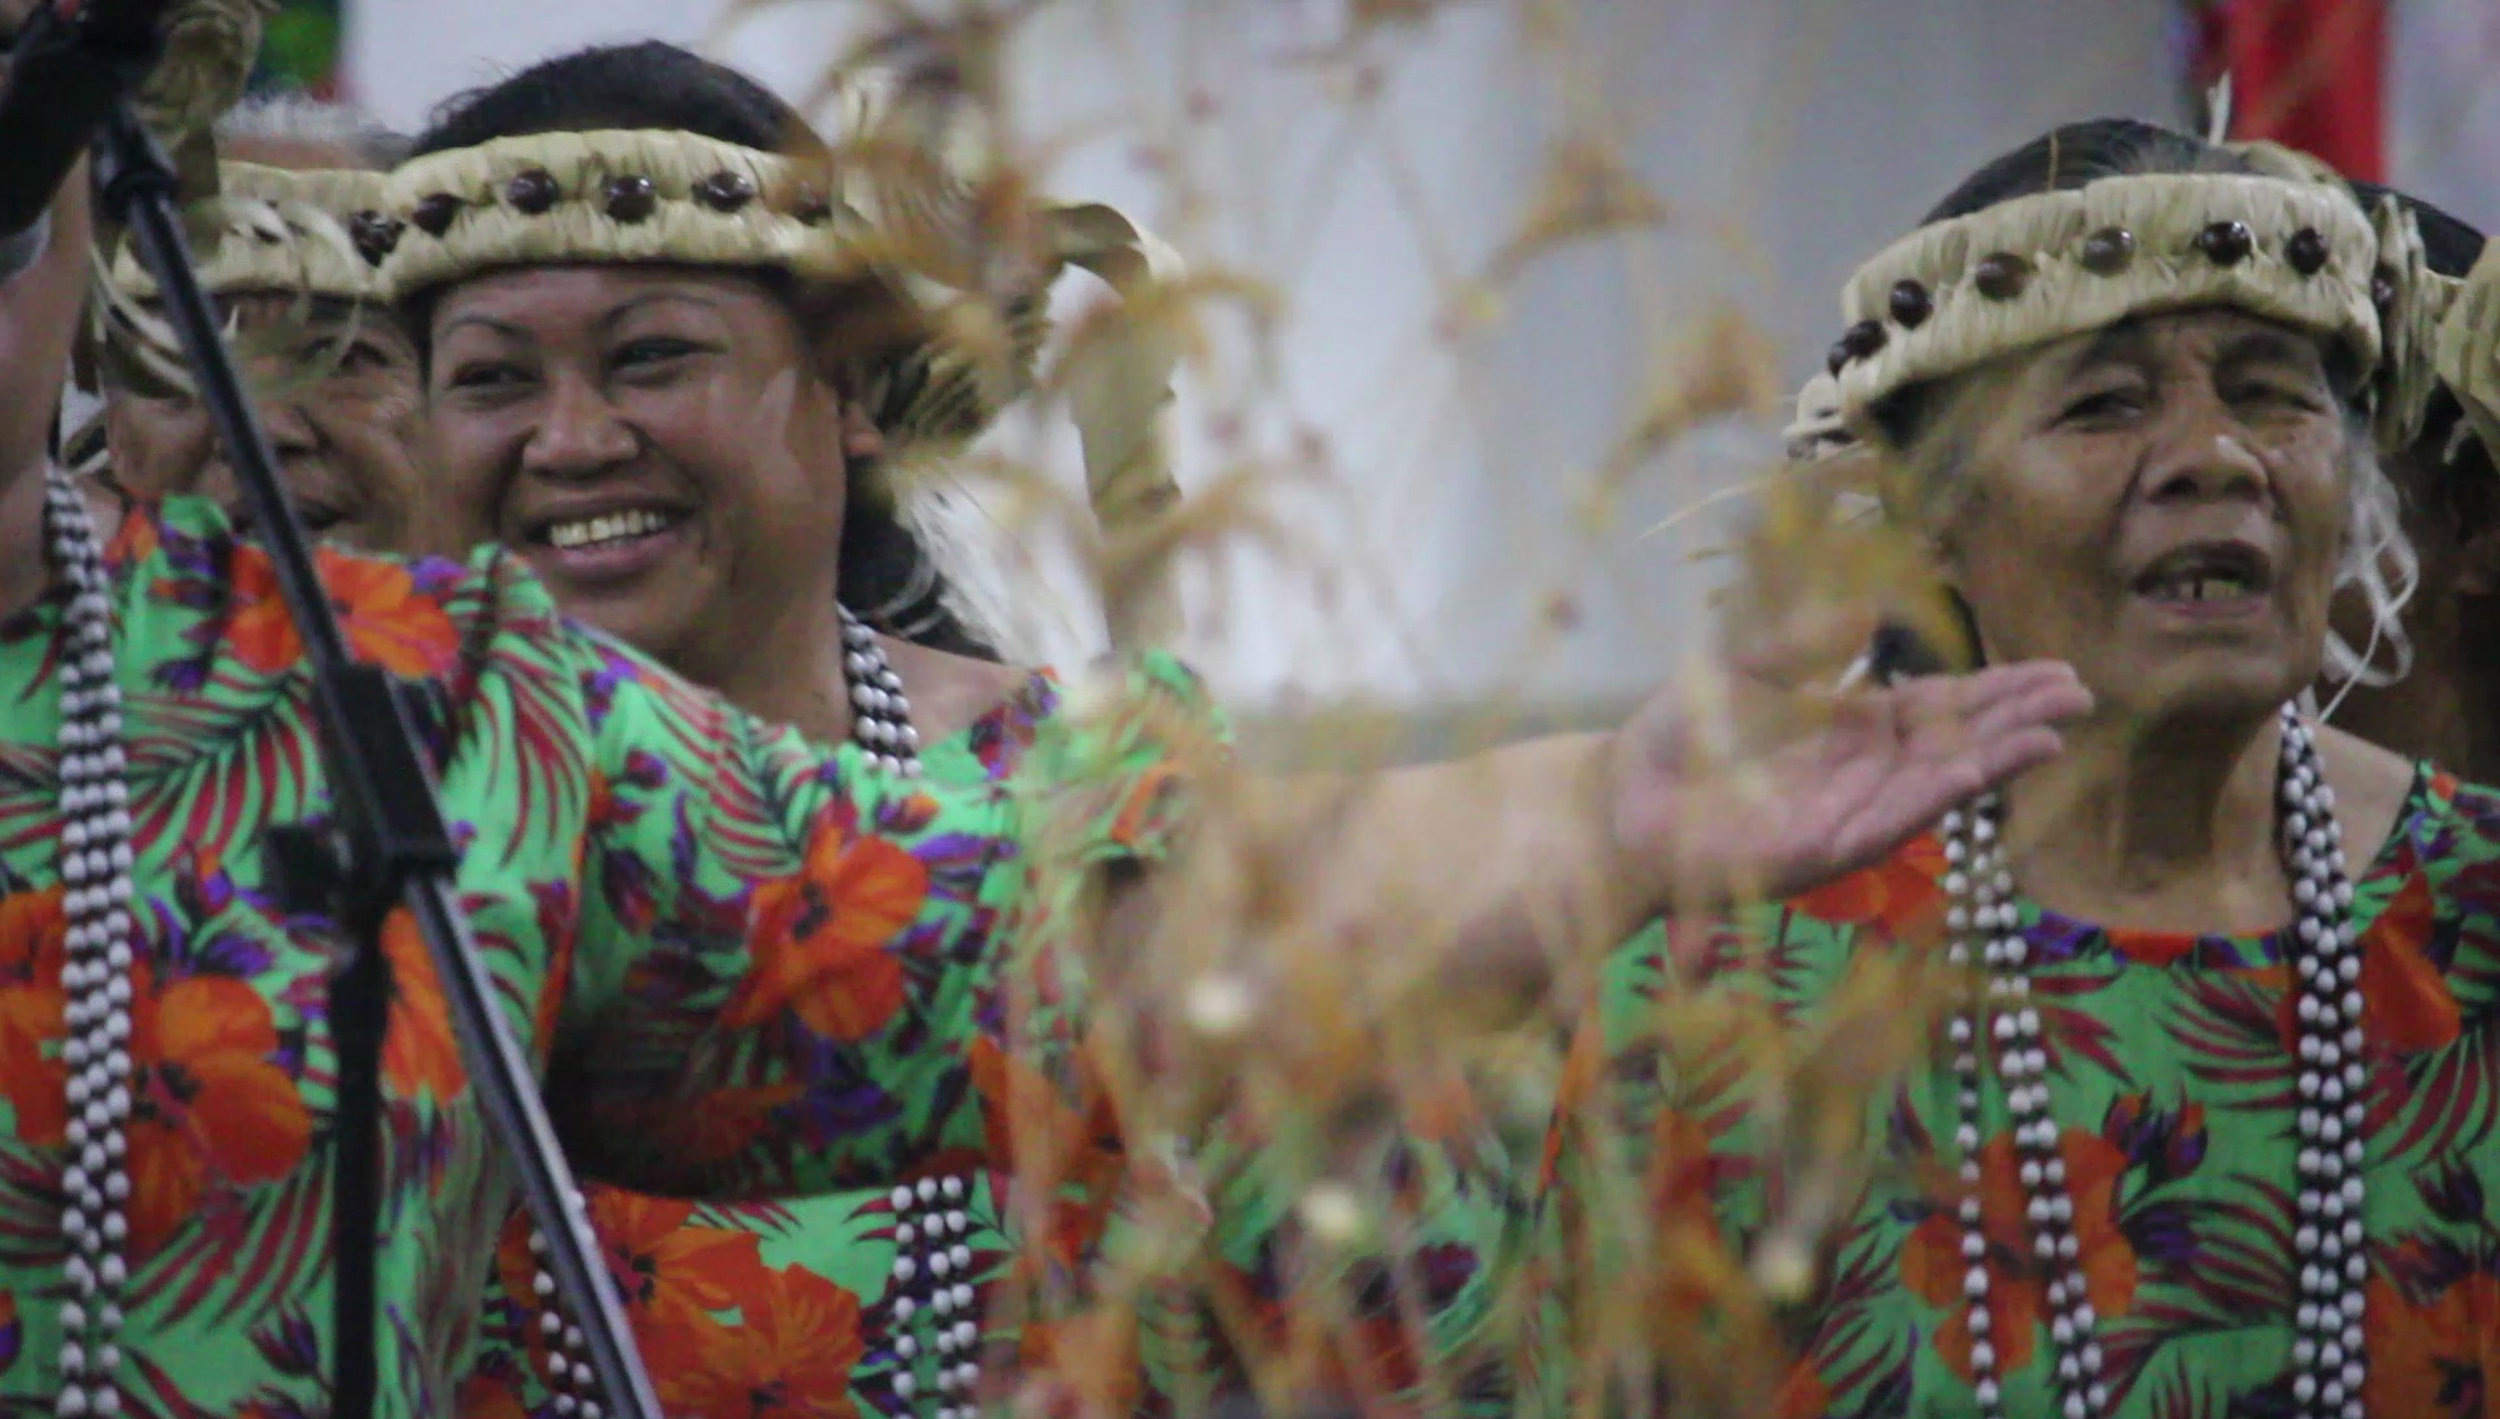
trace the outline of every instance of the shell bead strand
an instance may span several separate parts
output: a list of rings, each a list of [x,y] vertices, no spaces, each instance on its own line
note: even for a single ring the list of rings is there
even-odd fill
[[[2295,968],[2299,1109],[2294,1259],[2299,1277],[2292,1397],[2301,1419],[2363,1419],[2365,1291],[2368,1273],[2362,1217],[2366,1074],[2362,1063],[2360,961],[2351,915],[2353,896],[2334,807],[2311,732],[2288,705],[2282,712],[2277,802],[2280,845],[2296,908],[2286,947]],[[1982,1213],[1981,1141],[1982,1057],[1988,1052],[2005,1092],[2033,1261],[2046,1276],[2053,1386],[2061,1419],[2098,1419],[2110,1412],[2104,1360],[2074,1227],[2075,1211],[2047,1086],[2047,1052],[2002,846],[2000,800],[1992,792],[1945,816],[1948,959],[1978,968],[1986,997],[1947,1021],[1955,1089],[1964,1288],[1976,1399],[1986,1419],[2008,1414],[1990,1303],[1989,1243]]]
[[[844,608],[838,608],[842,622],[845,673],[854,710],[853,739],[876,768],[908,779],[920,776],[919,737],[910,720],[910,704],[875,632]],[[585,1335],[565,1318],[557,1304],[555,1278],[542,1264],[548,1248],[543,1234],[533,1225],[528,1243],[538,1264],[533,1280],[555,1412],[563,1419],[601,1419],[601,1409],[589,1392],[592,1381]],[[926,1239],[921,1246],[898,1249],[894,1295],[902,1298],[919,1277],[968,1271],[970,1256],[958,1238],[964,1229],[960,1207],[943,1214],[941,1222],[903,1230]],[[960,1346],[966,1358],[941,1372],[940,1395],[952,1395],[960,1383],[966,1395],[977,1374],[971,1372],[969,1339]],[[950,1310],[971,1311],[970,1286],[958,1283],[940,1288]],[[959,1178],[924,1185],[959,1199],[964,1185]],[[900,1306],[935,1316],[934,1304],[904,1300]],[[898,1392],[908,1400],[913,1386],[907,1373],[897,1376]],[[953,1404],[939,1406],[936,1419],[952,1419]],[[956,1221],[951,1242],[941,1225],[945,1217]],[[942,1349],[950,1358],[957,1347],[950,1340]]]

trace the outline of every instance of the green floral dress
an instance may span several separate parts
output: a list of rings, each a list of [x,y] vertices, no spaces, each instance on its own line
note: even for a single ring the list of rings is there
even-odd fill
[[[2106,929],[2027,906],[2023,911],[2086,1282],[2119,1416],[2246,1419],[2292,1414],[2296,1067],[2288,964],[2280,937],[2179,935]],[[2500,796],[2424,768],[2389,839],[2355,881],[2370,1088],[2366,1174],[2368,1411],[2385,1419],[2500,1414],[2500,934]],[[1942,1048],[1867,1107],[1880,1160],[1821,1256],[1814,1300],[1791,1319],[1801,1357],[1777,1392],[1779,1416],[1975,1415],[1953,1134],[1956,1090]],[[1644,1205],[1661,1236],[1698,1226],[1740,1259],[1803,1194],[1772,1148],[1761,1099],[1729,1058],[1691,1032],[1671,1043],[1654,1027],[1672,990],[1666,930],[1637,939],[1610,962],[1602,1020],[1560,1115],[1549,1209],[1570,1212],[1601,1184],[1581,1164],[1625,1142],[1647,1163]],[[1780,1017],[1811,1021],[1870,959],[1933,949],[1942,917],[1942,847],[1930,836],[1877,867],[1733,924],[1691,927],[1676,956],[1701,960],[1705,989],[1763,993]],[[1982,1225],[1989,1244],[1991,1322],[2009,1415],[2056,1413],[2043,1276],[2033,1267],[2002,1087],[1983,1088]],[[1687,1320],[1707,1324],[1713,1300],[1694,1293]]]
[[[411,683],[461,848],[461,901],[584,1174],[635,1192],[603,1192],[600,1217],[668,1406],[685,1413],[933,1414],[990,1394],[1038,1340],[988,1323],[1013,1264],[1000,1224],[1001,1182],[1015,1171],[1005,1099],[1035,1080],[1086,1143],[1052,1214],[1068,1220],[1040,1252],[1081,1273],[1130,1173],[1116,1121],[1083,1092],[1051,1095],[1075,1070],[1083,982],[1038,926],[1020,852],[1039,797],[1062,791],[1100,812],[1091,862],[1148,862],[1164,851],[1178,812],[1177,777],[1154,726],[1210,713],[1186,673],[1157,661],[1081,733],[1039,688],[993,719],[971,752],[1048,766],[1014,794],[1002,773],[905,783],[761,727],[606,639],[568,624],[513,558],[412,565],[324,552],[322,571],[353,649]],[[327,1209],[336,1057],[324,1008],[335,934],[269,895],[260,829],[322,813],[328,794],[306,713],[304,661],[266,559],[200,502],[127,517],[112,551],[143,941],[135,986],[126,1414],[318,1415],[331,1356]],[[397,979],[384,1055],[386,1198],[380,1251],[386,1415],[557,1409],[520,1383],[542,1354],[481,1339],[520,1317],[479,1302],[519,1258],[497,1248],[515,1201],[465,1078],[434,973],[414,932],[396,922],[385,938]],[[49,1413],[58,1378],[63,1098],[55,597],[0,624],[0,1315],[0,1413]],[[1145,1357],[1149,1408],[1203,1370]],[[752,1207],[730,1218],[697,1205],[807,1197],[808,1218]],[[1008,1029],[1009,964],[1042,1001]],[[1261,1255],[1278,1237],[1224,1233],[1224,1249]],[[1441,1299],[1463,1315],[1482,1275]]]
[[[916,1333],[893,1324],[891,1307],[862,1310],[847,1299],[888,1294],[903,1256],[889,1187],[876,1184],[788,1200],[700,1203],[592,1183],[587,1195],[638,1340],[673,1419],[744,1419],[767,1415],[843,1416],[904,1410],[914,1395],[940,1394],[928,1348],[917,1367],[900,1363]],[[1427,1318],[1418,1344],[1390,1305],[1373,1307],[1369,1332],[1339,1354],[1338,1383],[1373,1382],[1383,1393],[1411,1393],[1425,1384],[1424,1363],[1485,1350],[1468,1377],[1477,1410],[1506,1413],[1510,1377],[1486,1349],[1494,1273],[1525,1206],[1504,1187],[1503,1152],[1472,1120],[1443,1140],[1420,1140],[1375,1166],[1400,1169],[1409,1222],[1430,1238],[1416,1249]],[[1248,1386],[1251,1378],[1203,1291],[1220,1290],[1281,1321],[1285,1260],[1313,1254],[1294,1217],[1295,1191],[1227,1134],[1191,1158],[1191,1185],[1184,1210],[1207,1226],[1195,1239],[1210,1252],[1190,1287],[1157,1286],[1143,1299],[1155,1322],[1139,1338],[1132,1398],[1150,1410],[1194,1410]],[[1044,672],[964,731],[924,750],[925,777],[983,800],[1013,795],[1036,779],[1083,775],[1056,736],[1064,699],[1055,677]],[[480,1370],[463,1394],[464,1412],[481,1417],[549,1413],[557,1391],[550,1383],[525,1219],[517,1214],[503,1239]],[[967,1177],[963,1214],[974,1270],[950,1283],[978,1290],[999,1284],[1012,1267],[998,1202],[1005,1179],[983,1171],[1008,1155],[999,1112],[986,1107],[913,1178]],[[1127,1213],[1105,1210],[1104,1171],[1124,1164],[1116,1118],[1063,1118],[1079,1149],[1064,1169],[1088,1183],[1052,1214],[1049,1255],[1069,1260],[1120,1238]],[[1076,856],[1096,863],[1134,854],[1138,822],[1114,809],[1084,823]],[[1009,1095],[1008,1075],[1031,1067],[984,1038],[973,1043],[971,1083],[980,1101]],[[993,1314],[960,1333],[992,1353],[1011,1347],[1019,1362],[1048,1360],[1051,1346]],[[1018,927],[1035,893],[1008,872],[990,873],[978,909]],[[1138,672],[1186,713],[1212,714],[1195,687],[1167,658],[1147,657]],[[892,1379],[913,1372],[912,1395],[895,1395]],[[1133,766],[1141,784],[1157,767],[1143,760]]]

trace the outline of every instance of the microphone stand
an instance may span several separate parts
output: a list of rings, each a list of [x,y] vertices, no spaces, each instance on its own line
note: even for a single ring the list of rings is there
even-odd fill
[[[338,1059],[333,1226],[336,1350],[331,1419],[371,1419],[377,1400],[377,1255],[381,1233],[380,1056],[393,986],[381,933],[394,908],[404,908],[422,935],[444,988],[465,1068],[494,1136],[511,1159],[548,1254],[564,1314],[578,1329],[605,1406],[582,1406],[590,1419],[661,1419],[658,1407],[527,1058],[498,1005],[498,991],[454,902],[457,857],[406,704],[384,670],[353,661],[255,411],[243,389],[182,233],[173,168],[137,117],[124,89],[97,142],[95,179],[105,208],[133,233],[254,516],[311,667],[312,705],[334,802],[328,822],[271,829],[272,863],[306,903],[324,908],[338,921],[350,953],[331,986],[331,1022]]]

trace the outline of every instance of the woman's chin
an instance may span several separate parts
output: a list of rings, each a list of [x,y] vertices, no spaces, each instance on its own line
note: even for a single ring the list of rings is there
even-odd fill
[[[644,587],[627,594],[558,594],[559,608],[567,615],[684,673],[688,673],[680,664],[685,651],[703,641],[701,618],[695,614],[703,599],[690,589],[672,596],[668,587]]]
[[[2166,666],[2133,678],[2129,687],[2104,694],[2103,703],[2133,708],[2131,717],[2147,721],[2225,724],[2237,721],[2259,722],[2296,698],[2312,678],[2276,661],[2254,661],[2236,664]]]

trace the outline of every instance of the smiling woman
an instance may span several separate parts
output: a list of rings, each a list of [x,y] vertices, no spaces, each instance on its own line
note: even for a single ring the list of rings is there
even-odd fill
[[[518,548],[570,610],[765,712],[789,712],[794,696],[757,693],[758,670],[778,653],[804,660],[803,643],[841,644],[834,606],[846,523],[892,515],[849,498],[853,472],[882,450],[878,431],[856,396],[812,372],[791,307],[758,276],[658,265],[573,265],[490,272],[444,292],[431,308],[430,393],[444,504],[472,537]],[[808,724],[829,737],[847,725]]]
[[[749,710],[833,743],[846,738],[914,774],[1000,796],[1063,703],[1048,677],[1001,666],[952,612],[946,584],[876,476],[893,443],[967,433],[966,388],[928,345],[927,287],[852,264],[867,196],[855,184],[836,202],[818,143],[794,113],[744,77],[663,44],[567,55],[451,105],[394,183],[408,222],[390,269],[424,349],[437,508],[457,544],[500,543],[519,551],[564,608]],[[604,1185],[589,1190],[601,1237],[651,1280],[629,1291],[629,1312],[671,1412],[701,1417],[969,1406],[971,1355],[1011,1333],[974,1307],[975,1288],[997,1283],[1008,1253],[996,1191],[922,1173],[936,1203],[916,1251],[884,1181],[761,1204],[678,1205]],[[876,1033],[903,1000],[903,968],[877,945],[901,923],[857,907],[829,921],[814,887],[786,904],[788,981],[732,1011],[758,1023],[789,1009],[828,1039]],[[547,1345],[524,1226],[515,1219],[489,1309],[488,1350],[468,1404],[539,1411],[567,1396],[563,1354]],[[906,858],[870,866],[838,835],[811,842],[809,862],[909,909],[930,890],[928,869]],[[1042,272],[1003,305],[1016,363],[1029,362]],[[593,1160],[629,1145],[574,1121],[573,1145]],[[905,1108],[939,1107],[906,1079],[875,1084]],[[972,907],[1003,916],[1008,877]],[[1002,1084],[993,1059],[977,1066],[983,1098]],[[1156,658],[1148,676],[1182,683],[1178,667]],[[914,1308],[944,1312],[931,1340]]]
[[[986,635],[961,622],[943,575],[902,519],[877,470],[889,437],[959,431],[926,424],[956,390],[935,387],[918,340],[929,312],[845,254],[859,233],[861,195],[830,177],[827,149],[797,114],[749,79],[665,44],[647,43],[566,55],[447,105],[396,182],[409,224],[389,273],[424,350],[442,506],[463,542],[504,541],[521,551],[571,609],[760,713],[834,740],[849,734],[842,605],[881,633],[927,724],[958,729],[1021,682],[997,667]]]

